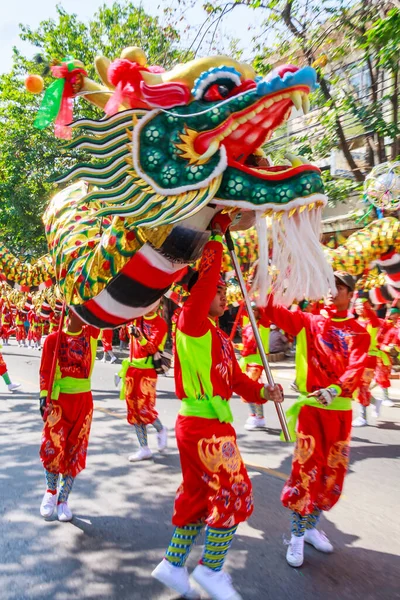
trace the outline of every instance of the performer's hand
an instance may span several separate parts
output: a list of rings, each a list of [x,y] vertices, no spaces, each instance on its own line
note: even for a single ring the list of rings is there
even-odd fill
[[[221,211],[214,216],[211,222],[210,226],[212,230],[220,232],[224,234],[228,228],[233,223],[237,221],[240,216],[239,212],[233,213],[235,212],[229,213],[224,213]]]
[[[130,333],[130,335],[136,338],[136,339],[140,339],[143,337],[141,332],[139,328],[133,325],[129,327]]]
[[[278,403],[282,403],[284,399],[283,390],[282,386],[280,384],[276,384],[272,386],[268,384],[264,386],[265,392],[265,396],[268,401],[272,401]]]
[[[45,420],[46,422],[47,412],[47,397],[42,397],[38,400],[40,400],[39,408],[41,416],[44,422]]]
[[[334,398],[338,395],[338,391],[334,388],[323,388],[307,395],[308,398],[315,397],[317,401],[321,404],[325,406],[329,406],[332,402]]]

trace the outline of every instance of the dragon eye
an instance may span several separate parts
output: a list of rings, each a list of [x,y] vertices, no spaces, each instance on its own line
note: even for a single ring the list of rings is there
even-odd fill
[[[222,100],[229,96],[234,88],[241,85],[241,74],[232,67],[221,66],[210,69],[201,74],[195,82],[191,92],[196,100],[211,101],[215,101]]]
[[[222,100],[228,96],[233,86],[228,87],[227,85],[223,84],[212,84],[206,91],[203,95],[202,99],[208,101],[213,101]]]

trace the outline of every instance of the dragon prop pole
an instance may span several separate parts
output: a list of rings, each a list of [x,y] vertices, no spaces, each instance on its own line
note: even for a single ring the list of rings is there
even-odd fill
[[[244,303],[242,302],[239,307],[235,320],[235,321],[230,334],[230,340],[233,341],[235,335],[238,327],[239,321],[243,311],[244,305]]]
[[[55,350],[53,358],[52,366],[49,379],[48,388],[48,393],[50,393],[50,403],[52,399],[52,393],[56,370],[58,354],[61,340],[61,335],[65,318],[66,304],[64,301],[63,305],[60,318],[59,327],[57,333],[57,337]]]
[[[267,378],[269,385],[274,386],[274,380],[262,342],[252,308],[249,296],[246,287],[237,258],[229,229],[228,229],[225,234],[226,243],[233,263],[247,310],[262,362]],[[290,436],[284,412],[280,403],[275,403],[275,406],[278,416],[283,434],[286,441],[290,442]]]

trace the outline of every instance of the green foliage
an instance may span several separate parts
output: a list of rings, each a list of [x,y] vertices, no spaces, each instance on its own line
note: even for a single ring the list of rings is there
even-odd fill
[[[353,185],[358,188],[373,165],[400,155],[400,131],[399,102],[400,10],[396,8],[387,9],[394,3],[377,0],[310,0],[238,0],[231,2],[221,0],[208,4],[208,12],[211,5],[218,14],[228,5],[242,5],[254,10],[257,22],[263,21],[263,33],[253,40],[255,56],[253,65],[262,76],[276,63],[291,62],[301,65],[312,64],[321,56],[327,56],[327,66],[317,66],[320,88],[312,98],[312,107],[316,112],[308,118],[301,132],[275,142],[273,138],[266,147],[266,152],[283,153],[287,149],[308,155],[312,154],[315,159],[328,157],[333,149],[341,149],[349,164],[349,169],[358,183]],[[339,182],[336,188],[327,179],[327,188],[333,200],[342,198],[349,186],[348,181]],[[352,149],[366,147],[366,162],[360,165],[352,158]]]
[[[55,139],[52,130],[39,131],[33,128],[33,122],[42,98],[29,94],[24,88],[24,78],[29,73],[41,73],[41,67],[14,47],[12,72],[0,76],[0,229],[4,242],[13,250],[19,253],[38,254],[47,250],[41,218],[50,196],[57,190],[49,181],[54,175],[69,166],[75,155],[62,153],[62,141]],[[84,63],[91,78],[96,78],[93,62],[96,55],[103,55],[112,59],[118,56],[123,48],[135,45],[143,48],[150,64],[161,64],[167,68],[179,59],[178,32],[171,26],[162,27],[157,19],[148,15],[141,8],[137,8],[131,3],[115,3],[110,6],[103,5],[87,24],[80,21],[76,15],[67,13],[61,6],[57,8],[57,20],[49,19],[41,22],[36,30],[27,25],[21,26],[20,38],[31,45],[49,61],[71,55]],[[74,105],[74,117],[99,117],[103,113],[80,98]],[[44,83],[49,84],[52,78],[46,77]]]

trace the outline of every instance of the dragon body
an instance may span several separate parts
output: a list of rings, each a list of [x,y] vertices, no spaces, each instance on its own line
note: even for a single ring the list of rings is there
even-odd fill
[[[222,209],[242,212],[237,229],[246,229],[256,223],[260,266],[258,272],[260,292],[265,295],[270,282],[268,263],[270,252],[275,268],[274,285],[277,298],[289,303],[297,296],[321,297],[333,283],[331,272],[319,244],[320,213],[326,201],[319,169],[298,159],[291,164],[275,166],[263,157],[262,147],[290,115],[292,107],[308,109],[308,95],[316,86],[316,75],[312,68],[281,67],[266,78],[258,77],[251,67],[225,56],[197,59],[166,72],[146,66],[142,51],[134,47],[125,51],[116,66],[130,67],[134,75],[110,82],[114,64],[104,58],[97,59],[96,66],[103,86],[83,77],[79,94],[107,111],[111,98],[117,95],[118,112],[100,120],[81,119],[70,125],[77,132],[66,148],[87,152],[92,160],[74,166],[56,180],[65,188],[53,197],[44,215],[45,228],[54,275],[67,302],[87,322],[102,328],[116,327],[152,309],[172,284],[182,278],[189,264],[198,259],[208,238],[208,228],[214,214]],[[27,284],[36,271],[26,264],[22,277]],[[321,277],[313,276],[316,268]]]
[[[361,291],[367,291],[371,301],[376,304],[385,303],[400,296],[400,221],[395,217],[387,217],[372,222],[364,228],[352,234],[346,241],[335,250],[327,249],[327,253],[334,269],[345,270],[354,276],[358,277],[357,288]]]

